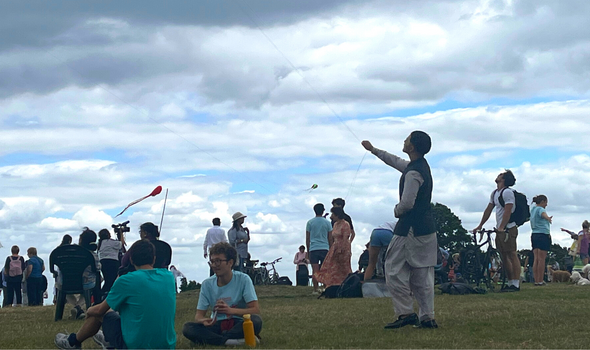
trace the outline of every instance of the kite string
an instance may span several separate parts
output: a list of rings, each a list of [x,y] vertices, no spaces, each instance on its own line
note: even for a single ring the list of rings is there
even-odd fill
[[[347,194],[345,198],[346,199],[348,199],[348,197],[350,194],[356,179],[359,172],[362,164],[366,156],[367,152],[364,152],[362,159],[358,166],[355,174],[351,183]]]

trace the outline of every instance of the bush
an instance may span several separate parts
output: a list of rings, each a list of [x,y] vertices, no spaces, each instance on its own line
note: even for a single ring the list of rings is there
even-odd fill
[[[188,284],[186,278],[182,278],[181,281],[180,289],[181,293],[187,291],[200,289],[201,285],[201,284],[193,280],[188,281]]]

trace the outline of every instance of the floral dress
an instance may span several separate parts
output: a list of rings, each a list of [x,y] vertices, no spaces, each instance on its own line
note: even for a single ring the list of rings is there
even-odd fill
[[[340,285],[351,272],[351,245],[350,240],[351,232],[350,225],[344,220],[339,220],[334,225],[332,233],[333,242],[319,272],[315,274],[316,279],[327,287],[334,285]]]

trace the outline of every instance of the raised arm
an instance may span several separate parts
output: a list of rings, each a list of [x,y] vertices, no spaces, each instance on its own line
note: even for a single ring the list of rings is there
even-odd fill
[[[403,172],[409,163],[409,161],[403,159],[395,155],[389,153],[383,150],[381,150],[373,146],[369,141],[366,140],[361,142],[364,148],[369,151],[383,161],[383,162],[401,172]]]

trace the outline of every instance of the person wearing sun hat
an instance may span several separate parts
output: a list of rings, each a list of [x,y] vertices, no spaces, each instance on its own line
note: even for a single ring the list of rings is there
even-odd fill
[[[248,243],[250,240],[250,233],[248,228],[243,226],[244,220],[247,216],[239,212],[237,212],[232,215],[233,222],[232,227],[228,232],[229,243],[237,250],[238,254],[238,263],[237,270],[244,272],[245,261],[248,257]]]

